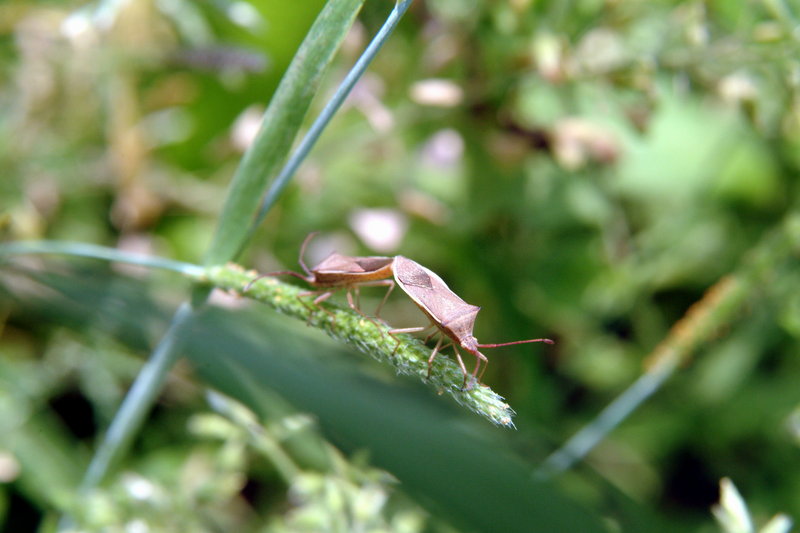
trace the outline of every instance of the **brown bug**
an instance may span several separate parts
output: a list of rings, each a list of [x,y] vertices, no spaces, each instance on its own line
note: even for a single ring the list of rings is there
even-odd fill
[[[389,288],[375,312],[378,317],[381,309],[396,283],[391,279],[393,258],[380,256],[353,257],[347,256],[334,252],[311,269],[308,268],[303,259],[307,245],[317,233],[313,232],[308,235],[302,244],[298,261],[306,275],[291,271],[280,271],[260,275],[249,283],[245,291],[257,280],[267,276],[289,275],[300,279],[315,287],[332,290],[315,291],[308,294],[319,294],[312,302],[317,305],[329,298],[337,290],[346,289],[349,306],[355,311],[364,316],[358,306],[358,290],[360,286],[388,286]],[[354,289],[356,293],[356,302],[351,295]]]
[[[441,335],[428,360],[428,376],[429,378],[434,357],[443,349],[453,345],[458,363],[464,375],[464,389],[469,376],[457,347],[462,348],[476,356],[476,365],[472,375],[479,383],[489,361],[477,348],[490,348],[517,344],[537,342],[554,343],[549,339],[534,339],[495,344],[479,344],[473,335],[474,323],[480,307],[469,304],[456,295],[437,274],[417,263],[402,256],[396,256],[394,260],[394,276],[397,283],[431,321],[431,326],[390,330],[390,334],[423,331],[435,326],[438,330],[426,338],[426,342],[437,334]],[[444,336],[448,337],[452,342],[442,347]],[[486,363],[479,377],[477,374],[482,361]]]

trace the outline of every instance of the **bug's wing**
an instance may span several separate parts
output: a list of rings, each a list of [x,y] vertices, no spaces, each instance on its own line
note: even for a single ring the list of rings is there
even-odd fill
[[[413,291],[416,289],[427,290],[431,290],[434,288],[433,283],[433,278],[438,278],[436,274],[415,262],[402,256],[397,256],[395,259],[394,272],[397,283],[408,292],[407,288]],[[439,278],[441,284],[445,283]]]
[[[475,319],[480,307],[469,304],[455,294],[439,276],[425,267],[413,261],[401,256],[396,256],[394,265],[395,275],[398,284],[426,314],[432,318],[438,325],[459,335],[472,334]]]
[[[453,309],[447,320],[443,320],[442,326],[456,334],[462,344],[470,338],[474,339],[473,335],[474,325],[477,315],[481,308],[470,304],[464,304],[463,306]]]
[[[318,272],[355,274],[387,271],[385,277],[390,277],[392,272],[391,267],[394,258],[379,256],[355,257],[345,256],[334,252],[311,270]]]
[[[374,256],[370,256],[366,257],[356,257],[350,258],[362,268],[366,272],[376,272],[386,269],[388,270],[387,277],[391,277],[391,266],[394,260],[392,257]]]
[[[311,270],[318,286],[350,287],[367,282],[392,278],[392,268],[393,258],[376,256],[372,257],[355,257],[345,256],[334,252]]]
[[[365,270],[363,266],[358,263],[357,258],[346,256],[336,253],[332,253],[332,254],[319,263],[319,264],[312,268],[312,271],[317,272],[324,272],[357,273],[364,272]]]

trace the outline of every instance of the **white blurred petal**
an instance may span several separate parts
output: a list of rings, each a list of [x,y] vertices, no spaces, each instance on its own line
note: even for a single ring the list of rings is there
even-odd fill
[[[726,533],[753,533],[753,525],[745,502],[733,483],[729,478],[723,478],[720,482],[720,502],[712,507],[712,512]]]
[[[399,246],[406,232],[408,225],[407,218],[397,210],[391,209],[360,209],[355,211],[350,215],[349,222],[352,229],[361,240],[372,249],[382,253],[394,252]]]
[[[759,533],[788,533],[791,529],[793,524],[791,519],[787,515],[779,514],[773,517],[765,526],[760,529]]]
[[[410,87],[410,96],[412,100],[419,104],[440,107],[453,107],[461,104],[463,97],[463,90],[453,82],[445,79],[429,79],[416,82]]]

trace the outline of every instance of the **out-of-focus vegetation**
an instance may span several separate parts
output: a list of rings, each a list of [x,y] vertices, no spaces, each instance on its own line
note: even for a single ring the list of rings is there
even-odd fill
[[[482,307],[474,334],[485,343],[547,336],[558,343],[485,350],[490,362],[484,380],[516,409],[516,432],[497,428],[455,408],[443,397],[272,312],[221,296],[205,315],[131,451],[104,486],[79,499],[74,496],[91,454],[148,353],[166,329],[173,310],[190,292],[177,276],[72,259],[37,258],[4,263],[0,296],[0,519],[5,531],[50,530],[65,510],[86,530],[116,531],[141,521],[155,531],[492,531],[552,531],[548,517],[522,508],[527,500],[549,496],[517,491],[543,460],[651,367],[653,352],[682,361],[677,371],[573,470],[555,478],[555,490],[591,515],[622,524],[623,530],[717,531],[711,512],[722,478],[731,478],[748,503],[748,519],[761,526],[779,511],[800,519],[800,285],[797,175],[800,170],[800,2],[709,2],[417,0],[326,132],[240,261],[261,271],[296,269],[299,244],[310,231],[322,231],[307,254],[310,264],[334,249],[346,254],[405,255],[438,272],[464,300]],[[90,242],[199,264],[211,240],[229,181],[282,74],[324,2],[137,0],[95,3],[16,0],[0,4],[0,197],[4,240],[49,239]],[[369,1],[341,49],[311,113],[318,111],[391,9],[391,2]],[[408,300],[395,293],[381,315],[396,328],[423,325],[425,319]],[[383,290],[363,289],[362,308],[375,309]],[[736,282],[735,306],[724,308],[715,297]],[[711,317],[712,331],[695,332],[699,311]],[[205,390],[208,385],[255,408],[256,416],[229,398]],[[571,512],[556,498],[550,512]]]

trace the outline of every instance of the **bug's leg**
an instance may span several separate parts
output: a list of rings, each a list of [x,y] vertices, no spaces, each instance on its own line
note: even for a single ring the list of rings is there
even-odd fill
[[[348,305],[351,309],[360,315],[364,318],[378,325],[373,319],[365,314],[360,308],[360,292],[358,286],[354,286],[347,289],[347,293],[346,293]],[[352,292],[355,292],[355,299],[353,296]]]
[[[375,283],[376,286],[387,286],[389,287],[379,305],[376,310],[376,318],[380,318],[380,313],[389,296],[393,290],[395,286],[394,280],[386,280],[382,282]]]
[[[274,277],[284,275],[289,275],[295,277],[304,281],[308,283],[313,284],[313,277],[309,276],[304,276],[298,273],[291,271],[277,271],[275,272],[271,272],[259,275],[252,280],[243,288],[242,293],[243,294],[250,290],[253,284],[259,280],[266,277]]]
[[[453,343],[453,348],[455,353],[457,362],[464,376],[464,381],[462,385],[462,389],[466,390],[467,381],[469,374],[466,369],[465,365],[461,357],[460,353]]]
[[[302,244],[299,254],[298,261],[301,266],[303,270],[309,277],[313,278],[313,275],[307,266],[304,261],[304,257],[306,248],[309,243],[318,232],[312,232],[307,235]]]
[[[325,291],[320,293],[319,291],[306,291],[298,294],[299,300],[308,310],[311,313],[321,310],[328,314],[332,321],[335,326],[335,314],[331,311],[320,305],[323,302],[333,295],[333,291]],[[302,297],[313,295],[317,295],[312,301],[313,307],[304,301]],[[307,325],[311,320],[310,314],[307,321]]]
[[[431,372],[432,368],[432,364],[435,358],[439,351],[445,336],[441,336],[437,342],[429,357],[428,362],[428,366],[427,379],[430,379]]]
[[[399,347],[401,340],[397,336],[397,334],[404,333],[411,333],[423,331],[430,329],[431,325],[424,327],[400,328],[396,329],[392,329],[388,331],[389,335],[393,336],[396,340],[396,344],[393,350],[392,355],[394,355]]]
[[[314,304],[318,306],[332,296],[333,291],[326,291],[320,294],[315,292],[304,293],[301,295],[308,295],[319,294],[313,301]]]
[[[477,378],[477,383],[481,385],[482,378],[488,366],[488,359],[484,355],[479,352],[478,353],[478,357],[479,355],[478,361],[480,362],[481,358],[484,362],[483,368],[480,373],[480,374]]]
[[[359,294],[359,287],[366,286],[388,286],[389,288],[384,296],[382,300],[377,308],[375,318],[379,318],[381,309],[387,300],[395,285],[394,280],[376,280],[360,283],[353,288],[357,291],[357,298]],[[360,308],[360,302],[356,299],[357,303]]]
[[[476,357],[476,365],[472,375],[473,380],[477,380],[477,383],[480,384],[480,381],[488,365],[488,359],[481,353],[475,350],[474,354]],[[470,390],[472,387],[472,382],[467,389],[467,379],[470,374],[467,374],[462,362],[461,361],[462,369],[465,373],[464,390]],[[481,361],[485,362],[484,368],[481,372],[480,377],[476,376],[481,364]]]
[[[373,323],[381,331],[381,335],[383,335],[383,330],[379,328],[381,327],[377,320],[368,316],[362,312],[358,304],[358,300],[359,296],[358,287],[354,287],[353,289],[356,293],[356,298],[355,302],[352,295],[352,291],[348,289],[346,294],[349,307],[365,319]]]
[[[353,289],[357,291],[357,288],[352,289],[348,288],[346,292],[346,296],[349,307],[354,311],[361,315],[361,316],[366,318],[366,316],[360,309],[358,303],[358,292],[356,296],[356,300],[354,300],[352,293]]]
[[[257,282],[259,280],[265,277],[268,277],[268,274],[259,274],[259,275],[250,281],[246,284],[242,291],[242,295],[248,292],[251,288],[253,284]]]
[[[322,306],[321,307],[321,303],[325,301],[333,295],[333,291],[326,291],[318,296],[313,300],[313,304],[317,306],[320,309],[326,312],[332,319],[335,324],[335,314],[331,311]]]
[[[423,343],[427,344],[433,337],[439,333],[440,333],[440,330],[436,329],[434,331],[423,340]]]

